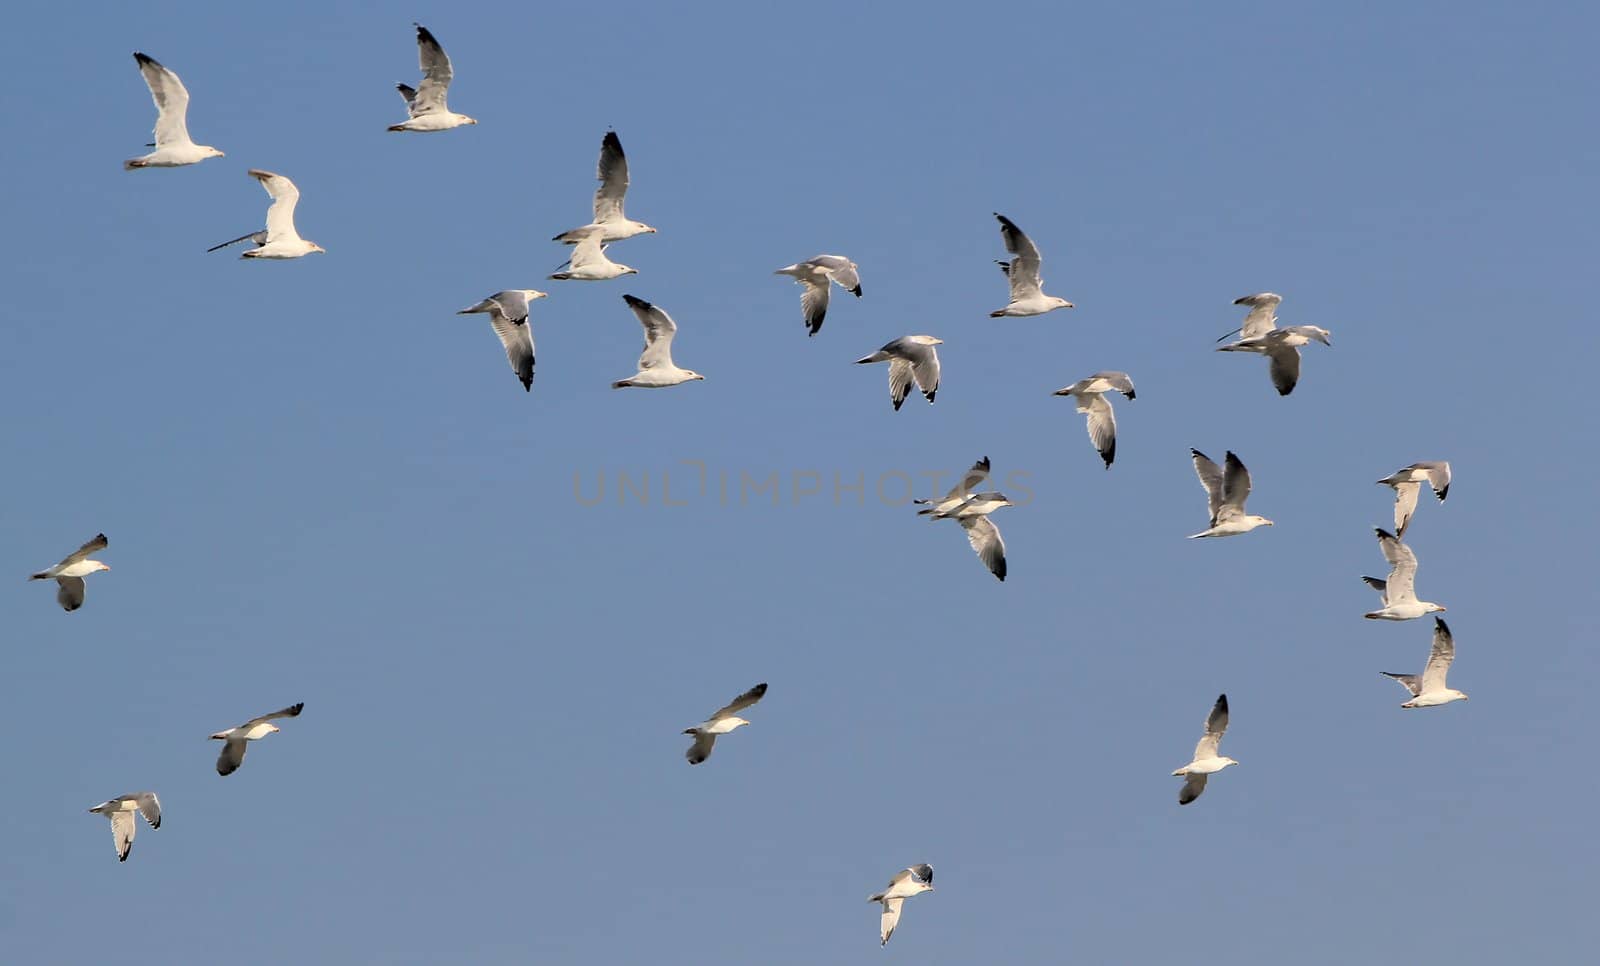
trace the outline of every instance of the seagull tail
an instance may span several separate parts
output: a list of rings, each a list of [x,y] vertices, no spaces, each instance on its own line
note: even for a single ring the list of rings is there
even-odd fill
[[[998,310],[992,311],[988,317],[995,318],[1005,317],[1005,310]]]
[[[42,580],[49,579],[50,575],[46,572],[33,573],[29,578],[30,581],[37,580]]]
[[[387,126],[387,130],[391,132],[403,132],[408,130],[403,123]]]
[[[615,389],[630,387],[632,384],[631,380],[620,380],[612,383],[612,388]]]
[[[567,280],[571,278],[570,272],[557,272],[547,277],[552,280]]]
[[[141,159],[131,159],[124,162],[124,170],[131,170],[146,167],[147,163]]]

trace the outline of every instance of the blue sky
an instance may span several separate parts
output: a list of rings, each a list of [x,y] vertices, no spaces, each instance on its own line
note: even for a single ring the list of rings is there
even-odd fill
[[[1416,3],[1314,10],[1298,5],[810,5],[809,18],[748,4],[450,5],[380,13],[369,5],[281,3],[266,17],[234,4],[14,11],[7,191],[0,204],[9,321],[0,337],[4,653],[0,758],[12,828],[0,874],[0,946],[14,962],[439,963],[1170,962],[1286,963],[1575,961],[1587,953],[1592,871],[1579,859],[1594,803],[1593,490],[1592,295],[1596,161],[1592,9]],[[1454,462],[1450,502],[1423,504],[1411,528],[1422,596],[1448,604],[1467,704],[1414,713],[1380,672],[1420,669],[1430,625],[1364,623],[1390,491],[1371,482],[1414,459]],[[1007,582],[986,575],[954,525],[929,524],[874,492],[885,473],[957,472],[984,454],[1032,496],[995,516],[1010,546]],[[613,284],[545,282],[564,254],[548,237],[586,220],[598,143],[616,128],[633,164],[628,213],[661,229],[612,252],[641,273]],[[1244,293],[1282,292],[1282,320],[1327,326],[1292,396],[1277,397],[1260,360],[1212,353]],[[124,172],[154,120],[132,50],[178,70],[191,92],[190,131],[228,157],[173,171]],[[1184,541],[1205,523],[1188,447],[1241,454],[1272,528],[1227,541]],[[482,123],[444,135],[390,135],[416,67],[412,19],[432,28],[457,66],[450,104]],[[301,186],[299,229],[328,254],[264,265],[203,249],[261,225],[266,198],[245,168],[283,172]],[[1079,307],[1035,319],[987,319],[1005,299],[994,210],[1012,216],[1044,249],[1047,289]],[[674,357],[709,378],[668,391],[613,391],[640,349],[625,291],[662,305],[681,325]],[[943,337],[939,401],[889,409],[882,370],[851,361],[907,332]],[[482,317],[452,313],[506,287],[536,287],[537,380],[524,395]],[[1116,403],[1122,438],[1107,473],[1058,387],[1107,367],[1132,373],[1140,398]],[[837,298],[821,334],[806,339],[795,286],[772,270],[825,250],[859,262],[865,298]],[[1242,762],[1181,810],[1175,780],[1219,691],[1234,707],[1225,752]],[[119,867],[95,802],[143,787],[162,795],[167,820]],[[25,578],[100,530],[112,542],[77,614]],[[705,766],[685,766],[681,729],[762,679],[772,690]],[[223,780],[206,734],[297,700],[307,709]],[[908,863],[936,867],[939,891],[912,901],[886,952],[867,896]],[[738,474],[781,479],[779,502],[737,499]],[[687,460],[734,480],[735,496],[699,495]],[[649,502],[616,500],[618,474],[652,478]],[[796,497],[795,477],[812,471],[824,493]]]

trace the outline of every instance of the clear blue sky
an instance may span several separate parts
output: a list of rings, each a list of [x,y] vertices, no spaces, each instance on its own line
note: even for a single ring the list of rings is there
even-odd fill
[[[1514,11],[1440,2],[1313,10],[1270,4],[809,5],[801,15],[750,4],[445,4],[401,9],[289,3],[24,8],[10,13],[0,350],[4,663],[0,758],[9,828],[0,874],[0,951],[13,963],[874,963],[1129,963],[1574,962],[1591,953],[1595,703],[1594,490],[1595,12],[1577,4]],[[1451,459],[1458,481],[1443,507],[1426,497],[1411,530],[1422,596],[1448,604],[1468,703],[1417,713],[1379,672],[1420,669],[1430,625],[1362,622],[1391,498],[1373,479],[1429,457]],[[883,473],[955,472],[985,453],[1033,497],[996,515],[1011,551],[1004,585],[986,575],[954,525],[930,525],[873,492]],[[627,211],[661,229],[612,253],[641,272],[615,284],[545,282],[563,255],[547,238],[586,220],[599,139],[619,131],[634,170]],[[1240,294],[1282,292],[1282,319],[1329,327],[1292,397],[1277,397],[1260,360],[1212,353]],[[124,172],[154,120],[132,50],[174,67],[192,90],[191,132],[228,156],[182,170]],[[1273,528],[1228,541],[1184,541],[1205,523],[1188,447],[1242,455]],[[392,85],[417,78],[412,19],[433,29],[457,65],[450,103],[482,123],[444,135],[390,135],[404,108]],[[203,249],[261,225],[266,198],[246,167],[287,173],[302,189],[299,228],[328,254],[264,265]],[[989,320],[1006,296],[993,210],[1010,215],[1044,248],[1047,287],[1079,307],[1035,319]],[[668,391],[612,391],[640,349],[624,291],[657,302],[679,321],[676,360],[709,378]],[[907,332],[944,338],[938,404],[889,409],[882,370],[851,361]],[[1106,473],[1058,388],[1103,367],[1133,374],[1116,465]],[[483,319],[453,312],[505,287],[536,287],[537,381],[523,394]],[[772,269],[826,250],[858,261],[866,297],[838,298],[820,336],[806,338],[795,286]],[[1225,752],[1242,762],[1181,810],[1176,778],[1219,691],[1234,707]],[[77,614],[24,578],[100,530],[112,542]],[[95,802],[143,787],[160,792],[167,818],[119,867]],[[680,729],[762,679],[771,692],[705,766],[686,766]],[[225,780],[209,732],[302,699],[307,709]],[[939,891],[911,902],[886,952],[867,896],[908,863],[936,867]],[[739,473],[781,476],[780,501],[737,499]],[[616,503],[618,473],[650,474],[650,504]],[[819,472],[824,494],[794,498],[794,473]],[[704,461],[714,484],[702,498],[687,460]],[[833,475],[868,488],[833,498]]]

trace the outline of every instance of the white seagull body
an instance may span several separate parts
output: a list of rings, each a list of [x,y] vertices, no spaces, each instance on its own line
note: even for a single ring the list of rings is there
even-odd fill
[[[1103,371],[1056,391],[1053,395],[1073,397],[1078,412],[1086,415],[1089,438],[1104,462],[1106,469],[1110,468],[1116,453],[1116,423],[1113,408],[1104,395],[1109,391],[1121,392],[1128,400],[1136,399],[1136,391],[1127,372]]]
[[[512,369],[527,391],[531,391],[535,361],[535,346],[528,321],[530,302],[546,297],[547,293],[530,290],[505,290],[494,294],[467,308],[459,310],[457,314],[486,313],[490,315],[492,327],[503,345]]]
[[[1451,480],[1451,471],[1449,461],[1421,461],[1410,465],[1377,482],[1392,487],[1396,494],[1394,516],[1396,537],[1403,537],[1417,504],[1421,485],[1425,482],[1429,485],[1438,501],[1442,503],[1446,498]]]
[[[897,412],[908,395],[913,381],[932,404],[939,386],[940,365],[935,346],[943,344],[942,340],[928,335],[908,335],[892,341],[873,354],[857,360],[857,364],[868,364],[886,361],[890,362],[889,373],[889,388],[893,407]]]
[[[1238,298],[1234,304],[1252,307],[1239,331],[1242,338],[1233,343],[1219,347],[1218,351],[1258,353],[1268,357],[1270,378],[1280,395],[1289,395],[1297,383],[1300,371],[1300,348],[1314,341],[1331,346],[1330,333],[1325,329],[1310,324],[1275,329],[1276,318],[1275,310],[1282,300],[1278,294],[1267,292]]]
[[[684,755],[690,765],[700,764],[710,757],[717,738],[751,722],[737,716],[737,712],[753,705],[763,697],[769,687],[764,681],[743,693],[711,715],[701,724],[686,729],[681,733],[694,736],[694,741]]]
[[[1045,295],[1042,290],[1041,265],[1042,260],[1040,251],[1027,235],[1005,216],[994,213],[1000,224],[1005,248],[1015,257],[1009,262],[997,262],[1010,283],[1010,299],[1006,308],[991,312],[990,317],[1018,317],[1039,315],[1061,308],[1073,308],[1074,304],[1062,298]]]
[[[208,158],[224,156],[224,152],[210,146],[196,144],[191,140],[186,127],[186,115],[190,96],[177,75],[143,53],[135,52],[133,56],[146,82],[158,111],[158,118],[154,130],[155,152],[124,162],[125,170],[149,167],[173,167],[191,165]]]
[[[1402,704],[1401,708],[1410,709],[1432,707],[1469,699],[1466,693],[1446,687],[1446,676],[1455,656],[1453,638],[1444,620],[1437,617],[1429,658],[1422,675],[1410,675],[1387,672],[1379,672],[1396,680],[1410,692],[1412,699]]]
[[[145,791],[123,795],[100,804],[88,810],[92,813],[102,814],[110,820],[119,861],[127,860],[136,831],[135,813],[142,814],[149,825],[154,829],[161,828],[161,810],[159,800],[154,792]]]
[[[631,274],[637,274],[637,270],[612,261],[604,254],[603,229],[597,226],[588,226],[566,234],[580,236],[566,270],[556,272],[548,277],[553,280],[573,280],[596,281],[608,280]]]
[[[623,295],[624,299],[644,327],[646,343],[638,363],[639,372],[631,377],[611,383],[613,388],[637,387],[644,388],[665,388],[696,380],[704,380],[703,376],[691,370],[683,369],[675,365],[671,357],[671,345],[677,330],[675,323],[667,313],[648,302],[630,295]]]
[[[624,213],[624,202],[630,179],[627,160],[619,139],[614,131],[608,131],[603,139],[597,165],[597,177],[600,182],[593,199],[593,220],[590,224],[555,236],[553,240],[576,245],[586,237],[588,229],[599,228],[602,242],[618,241],[646,233],[655,233],[656,229],[644,223],[627,218]]]
[[[281,729],[270,723],[274,720],[299,716],[305,705],[301,702],[283,709],[252,719],[236,727],[209,735],[211,739],[225,741],[216,763],[218,775],[225,776],[230,775],[240,767],[245,756],[248,741],[257,740],[269,734],[278,733]]]
[[[288,259],[298,258],[314,252],[321,253],[325,251],[322,247],[299,236],[295,227],[293,217],[300,195],[296,186],[289,178],[262,170],[252,169],[247,173],[259,181],[273,200],[267,211],[266,230],[250,233],[212,247],[206,251],[212,252],[248,239],[258,247],[241,253],[243,258]]]
[[[90,559],[89,555],[107,547],[108,543],[105,534],[99,534],[53,566],[30,576],[30,580],[56,579],[58,586],[57,601],[65,611],[70,612],[82,607],[85,597],[85,584],[83,578],[90,574],[111,569],[108,565],[96,560]]]
[[[933,871],[929,864],[920,864],[903,870],[894,876],[885,890],[869,897],[869,902],[880,903],[882,907],[880,919],[880,945],[886,945],[895,930],[901,915],[904,900],[910,897],[933,891]]]
[[[1197,744],[1192,762],[1173,771],[1172,776],[1186,778],[1178,799],[1180,805],[1186,805],[1197,799],[1206,787],[1208,776],[1237,763],[1234,759],[1218,755],[1219,745],[1228,725],[1229,710],[1226,694],[1221,694],[1207,717],[1204,734]]]
[[[1225,459],[1225,470],[1220,468],[1200,451],[1191,448],[1191,454],[1196,472],[1207,494],[1210,517],[1210,528],[1189,538],[1224,537],[1246,533],[1261,526],[1272,526],[1274,522],[1264,517],[1244,513],[1245,503],[1251,491],[1251,478],[1246,468],[1233,452],[1227,451]]]
[[[1447,607],[1431,602],[1419,601],[1415,595],[1414,582],[1418,561],[1413,551],[1396,537],[1381,528],[1374,528],[1381,550],[1392,569],[1386,581],[1368,576],[1362,578],[1368,585],[1379,592],[1383,606],[1377,611],[1366,613],[1364,618],[1397,621],[1416,619],[1429,613],[1446,611]]]
[[[964,529],[973,550],[988,570],[1003,583],[1007,575],[1006,550],[1001,532],[987,517],[998,508],[1015,505],[1003,494],[998,492],[973,492],[974,488],[989,477],[990,462],[986,457],[974,464],[958,485],[938,501],[920,500],[912,501],[927,506],[917,513],[935,519],[955,519]]]
[[[804,287],[801,300],[803,316],[811,336],[817,334],[824,321],[830,298],[829,280],[860,298],[862,294],[857,265],[844,256],[825,254],[776,270],[774,274],[789,275]]]
[[[421,24],[413,24],[416,28],[420,67],[424,75],[416,89],[402,83],[395,86],[407,104],[408,120],[388,127],[390,132],[436,132],[479,123],[471,117],[450,111],[447,105],[448,88],[453,78],[452,64],[435,37]]]

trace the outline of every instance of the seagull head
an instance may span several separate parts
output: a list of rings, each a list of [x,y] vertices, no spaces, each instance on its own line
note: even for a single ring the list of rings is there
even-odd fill
[[[1074,304],[1065,299],[1057,297],[1051,297],[1050,300],[1054,308],[1075,308]]]
[[[706,378],[698,373],[691,370],[685,370],[689,381],[699,380],[702,381]]]
[[[548,293],[536,290],[528,289],[530,290],[520,290],[524,297],[530,301],[548,297]]]
[[[1444,612],[1448,609],[1445,606],[1436,604],[1436,603],[1427,602],[1425,613]]]
[[[1222,764],[1219,769],[1238,764],[1236,760],[1226,757],[1219,757],[1219,760]]]
[[[311,246],[308,253],[325,253],[325,249],[315,243],[307,243]]]
[[[463,116],[463,123],[469,125],[477,125],[479,122],[474,118]]]
[[[1308,337],[1331,347],[1331,333],[1327,330],[1317,326],[1307,325],[1301,327],[1306,333]]]
[[[214,157],[225,157],[225,153],[222,151],[213,147],[207,146],[204,149],[207,153],[203,156],[207,158]]]
[[[728,730],[731,731],[750,723],[748,720],[740,717],[731,717],[727,719],[728,723]]]
[[[1274,521],[1258,515],[1249,515],[1246,519],[1250,520],[1257,526],[1275,526]]]
[[[109,565],[96,561],[96,565],[95,570],[90,572],[108,571],[111,569]]]
[[[269,723],[267,727],[268,729],[266,733],[278,733],[282,730],[277,726]]]

